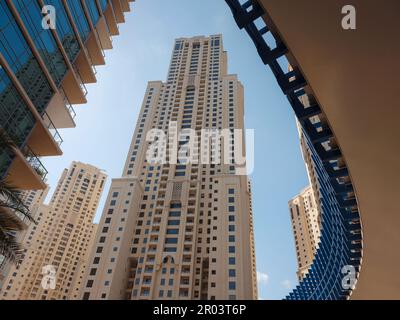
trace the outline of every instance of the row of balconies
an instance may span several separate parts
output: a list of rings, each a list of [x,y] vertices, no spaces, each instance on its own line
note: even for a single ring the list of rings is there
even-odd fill
[[[51,30],[69,68],[62,81],[60,87],[56,86],[44,64],[37,49],[30,38],[28,31],[18,17],[16,19],[22,32],[35,56],[46,75],[52,88],[55,93],[42,116],[38,112],[4,58],[0,55],[0,63],[10,77],[14,85],[34,117],[36,122],[22,149],[13,150],[15,156],[7,172],[7,178],[9,182],[19,189],[42,189],[46,186],[44,182],[47,172],[39,158],[43,156],[52,156],[63,155],[60,146],[63,141],[58,129],[63,128],[75,128],[74,118],[76,114],[72,105],[83,104],[87,102],[86,97],[87,92],[85,84],[96,82],[96,72],[95,65],[105,65],[104,54],[104,49],[112,49],[112,43],[111,36],[119,35],[118,24],[124,22],[124,12],[130,11],[129,4],[132,0],[110,0],[105,10],[95,26],[91,25],[92,30],[84,44],[81,39],[76,25],[71,15],[69,17],[81,49],[72,65],[69,60],[56,31]],[[87,19],[91,21],[86,5],[83,5]],[[10,8],[15,13],[12,2],[9,1]],[[101,12],[99,4],[99,12]]]

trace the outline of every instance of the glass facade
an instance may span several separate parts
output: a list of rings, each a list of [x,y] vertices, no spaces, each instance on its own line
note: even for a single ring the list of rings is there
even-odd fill
[[[23,22],[29,33],[31,39],[33,40],[34,44],[52,77],[56,85],[59,86],[67,71],[67,67],[62,54],[58,47],[53,35],[51,29],[44,29],[42,26],[42,19],[41,8],[36,0],[15,0],[15,6]]]
[[[72,26],[69,20],[64,6],[61,0],[45,0],[46,5],[51,5],[55,8],[57,13],[56,26],[56,31],[59,38],[64,48],[71,63],[73,63],[81,49],[79,43]]]
[[[33,54],[29,46],[8,7],[4,2],[1,2],[0,7],[1,12],[0,13],[0,51],[19,81],[40,114],[43,113],[53,94],[53,92],[42,69]]]
[[[99,0],[99,7],[96,0],[85,0],[85,7],[80,0],[66,0],[67,7],[63,0],[43,0],[43,4],[54,6],[56,11],[56,30],[42,28],[43,17],[42,8],[37,0],[15,0],[12,7],[5,1],[0,1],[0,53],[21,86],[34,106],[51,130],[56,131],[54,136],[57,143],[62,140],[52,121],[46,111],[47,107],[55,92],[51,86],[45,72],[35,56],[26,37],[30,38],[39,55],[56,86],[59,88],[68,71],[67,58],[71,64],[75,63],[77,57],[82,48],[78,40],[79,36],[84,44],[91,31],[88,19],[96,26],[100,18],[101,14],[99,10],[104,11],[109,3],[107,0]],[[27,157],[30,153],[23,150],[28,150],[27,141],[36,121],[27,103],[7,72],[7,68],[0,68],[0,127],[16,144]],[[0,150],[0,178],[5,176],[14,156],[12,150]],[[27,33],[25,35],[14,14],[18,14]],[[67,57],[63,55],[61,45],[65,51]],[[73,27],[75,23],[77,33]],[[57,36],[60,42],[56,41]]]
[[[67,3],[69,7],[75,23],[78,29],[81,38],[83,42],[85,42],[89,36],[90,30],[89,24],[87,18],[86,18],[84,10],[80,1],[72,0],[67,0]]]

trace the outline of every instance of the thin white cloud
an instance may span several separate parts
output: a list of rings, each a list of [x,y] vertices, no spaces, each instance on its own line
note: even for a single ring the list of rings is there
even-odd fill
[[[292,285],[290,280],[285,280],[281,282],[281,284],[284,288],[289,289],[291,289]]]
[[[268,283],[269,278],[268,274],[261,272],[257,271],[257,281],[259,285],[263,284],[264,285]]]

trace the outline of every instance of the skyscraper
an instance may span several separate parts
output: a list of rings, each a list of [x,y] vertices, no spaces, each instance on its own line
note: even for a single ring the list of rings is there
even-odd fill
[[[243,87],[236,76],[227,74],[227,53],[223,50],[222,35],[176,39],[168,76],[166,82],[149,81],[121,179],[113,179],[100,222],[81,294],[82,299],[256,299],[257,294],[250,185],[242,167],[233,159],[244,146],[243,132],[244,124]],[[197,147],[199,142],[193,135],[204,134],[201,139],[202,147],[210,143],[219,146],[222,140],[211,133],[212,129],[229,131],[223,140],[230,143],[220,154],[223,161],[207,162],[219,158],[214,152],[210,158],[204,149],[188,148],[191,142]],[[201,156],[202,161],[175,161],[177,146],[180,154],[192,159]],[[153,151],[159,155],[159,161],[153,161]],[[234,135],[232,129],[239,129],[240,135]],[[155,135],[160,143],[154,148]],[[203,129],[210,130],[208,136]]]
[[[41,217],[36,217],[38,206],[42,205],[49,191],[48,185],[45,189],[33,190],[28,190],[21,193],[21,199],[26,207],[28,208],[32,216],[38,221]],[[36,227],[28,221],[25,217],[20,216],[21,220],[27,224],[27,228],[18,232],[17,239],[20,243],[25,245],[29,245],[31,239],[36,229]],[[3,257],[5,256],[0,255],[0,290],[2,287],[4,278],[8,274],[10,269],[14,264]],[[16,213],[18,216],[20,214]]]
[[[40,205],[37,209],[35,216],[38,221],[38,226],[32,224],[30,228],[37,228],[25,242],[26,248],[25,257],[19,267],[13,267],[5,280],[1,293],[1,299],[27,299],[31,300],[46,299],[77,299],[88,257],[89,251],[93,243],[96,227],[92,222],[102,193],[106,177],[102,171],[92,166],[78,162],[73,162],[70,168],[63,171],[49,205]]]
[[[308,271],[313,261],[316,250],[317,250],[320,236],[320,216],[312,188],[310,186],[301,191],[301,193],[289,201],[289,207],[294,235],[298,266],[298,270],[297,274],[300,282]]]
[[[43,156],[53,156],[62,154],[60,146],[63,141],[58,129],[75,127],[73,105],[86,103],[86,83],[96,83],[96,73],[95,66],[105,64],[104,50],[112,48],[111,36],[119,34],[117,23],[124,23],[124,13],[130,11],[129,5],[132,0],[20,0],[3,0],[0,5],[0,132],[15,142],[16,148],[3,148],[0,152],[0,179],[6,178],[13,186],[23,190],[42,189],[46,187],[44,182],[47,171],[39,159]]]
[[[309,186],[305,188],[296,196],[288,202],[295,244],[298,267],[297,275],[300,282],[308,272],[312,264],[320,240],[321,230],[321,218],[320,195],[319,193],[320,187],[316,170],[315,163],[312,158],[312,154],[307,143],[300,124],[296,121],[298,130],[301,150],[310,184]],[[301,96],[300,99],[304,105],[309,106],[310,104],[307,96]],[[317,124],[317,118],[313,117],[309,119],[312,123]]]

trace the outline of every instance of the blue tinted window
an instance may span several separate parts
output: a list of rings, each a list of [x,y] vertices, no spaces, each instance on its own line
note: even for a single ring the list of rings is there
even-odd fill
[[[169,220],[168,223],[168,225],[179,225],[180,221],[178,220]]]
[[[99,0],[100,6],[103,12],[104,12],[105,8],[106,10],[107,4],[107,0]]]
[[[79,31],[80,36],[84,42],[87,40],[90,30],[90,28],[80,1],[72,0],[67,0],[67,3],[69,7],[73,17],[75,24],[76,24]]]
[[[86,0],[86,4],[90,15],[90,17],[92,21],[93,26],[97,26],[96,25],[99,19],[99,14],[98,9],[96,4],[96,0]]]
[[[64,7],[61,0],[45,0],[44,2],[48,5],[54,6],[56,10],[56,31],[59,38],[64,48],[71,63],[74,62],[80,50],[80,46],[75,33],[73,29]]]
[[[44,73],[38,63],[31,50],[25,40],[8,7],[4,2],[0,2],[0,52],[1,52],[18,79],[24,89],[40,114],[43,114],[45,109],[53,95],[53,92]]]
[[[51,29],[44,29],[42,26],[42,21],[43,17],[41,12],[41,8],[36,0],[16,0],[14,3],[27,30],[47,68],[57,86],[59,86],[67,71],[67,67],[63,56],[53,36]]]

